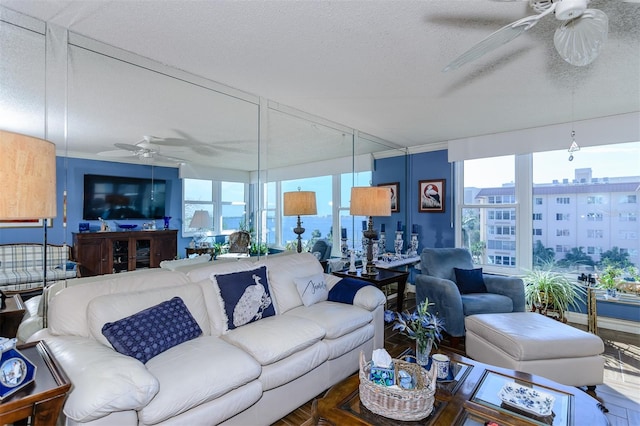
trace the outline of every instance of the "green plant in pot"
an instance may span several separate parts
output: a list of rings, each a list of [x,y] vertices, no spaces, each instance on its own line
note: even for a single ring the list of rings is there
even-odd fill
[[[550,266],[544,268],[534,269],[527,272],[522,278],[525,285],[525,300],[528,307],[533,311],[537,311],[544,315],[548,315],[554,312],[558,314],[560,320],[566,322],[565,312],[571,307],[579,311],[580,307],[578,303],[580,296],[586,294],[586,290],[579,285],[574,283],[564,275],[558,272],[553,271]]]
[[[598,277],[597,279],[598,281],[599,287],[603,288],[607,290],[607,295],[611,297],[616,297],[617,289],[620,279],[623,273],[622,268],[612,265],[608,265]]]

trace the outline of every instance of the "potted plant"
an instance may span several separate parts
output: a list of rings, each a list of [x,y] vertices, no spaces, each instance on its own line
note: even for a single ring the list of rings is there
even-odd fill
[[[608,265],[598,277],[597,279],[600,287],[606,290],[607,297],[612,298],[616,298],[617,294],[617,289],[623,270],[619,267],[611,265]]]
[[[429,357],[432,347],[437,347],[437,343],[442,339],[442,333],[445,329],[443,320],[435,315],[430,313],[428,309],[431,305],[426,298],[424,301],[419,304],[414,312],[397,312],[389,310],[385,311],[385,322],[396,322],[393,329],[416,341],[416,360],[418,364],[428,366]]]
[[[522,278],[525,285],[525,302],[533,312],[537,311],[544,315],[550,316],[554,312],[558,314],[560,320],[566,323],[565,312],[571,307],[579,311],[578,299],[581,295],[585,295],[586,291],[580,286],[572,282],[564,275],[558,272],[553,271],[549,266],[545,268],[539,268],[528,271]]]

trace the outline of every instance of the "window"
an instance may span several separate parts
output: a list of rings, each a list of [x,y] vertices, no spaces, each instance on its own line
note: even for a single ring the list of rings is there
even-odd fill
[[[229,234],[242,228],[249,231],[253,224],[247,224],[246,211],[245,184],[236,182],[220,182],[221,194],[221,224],[220,233]]]
[[[572,162],[567,161],[566,149],[521,155],[469,160],[456,163],[459,191],[465,198],[456,211],[457,245],[476,249],[482,256],[474,256],[474,260],[484,261],[495,272],[505,272],[493,266],[511,264],[511,258],[515,258],[519,268],[531,268],[535,257],[527,251],[554,249],[556,266],[570,272],[580,264],[600,265],[601,255],[614,249],[627,254],[630,264],[639,265],[637,237],[640,233],[640,209],[637,190],[640,186],[637,166],[640,162],[640,142],[582,147]],[[497,248],[505,246],[495,243],[488,244],[488,238],[505,238],[503,225],[515,226],[515,250],[511,253],[499,253]],[[556,211],[548,211],[548,205],[553,205]],[[514,206],[504,203],[512,200]],[[524,215],[528,220],[519,219]],[[505,255],[509,261],[504,263]]]
[[[281,181],[281,193],[301,190],[306,191],[313,191],[316,195],[317,214],[314,216],[305,216],[301,217],[302,225],[305,231],[302,237],[309,249],[314,241],[321,238],[332,238],[333,215],[331,204],[333,198],[332,183],[332,176],[319,176],[321,177],[306,178],[293,180]],[[297,216],[282,216],[282,244],[289,247],[297,241],[297,235],[292,231],[297,225]]]
[[[197,229],[190,228],[189,225],[196,210],[203,210],[207,211],[212,219],[214,218],[214,209],[215,205],[213,201],[214,197],[213,190],[213,182],[209,180],[193,179],[185,178],[183,181],[183,217],[182,230],[183,236],[188,237],[194,236]],[[213,235],[217,228],[215,225],[215,220],[211,220],[213,228],[206,233],[207,236]]]

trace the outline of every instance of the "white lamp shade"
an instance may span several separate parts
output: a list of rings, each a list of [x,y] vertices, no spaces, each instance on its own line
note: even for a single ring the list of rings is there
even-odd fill
[[[390,189],[387,187],[352,187],[351,191],[350,214],[356,216],[391,216],[391,208]]]
[[[0,219],[9,220],[56,218],[56,168],[55,145],[49,141],[25,135],[0,130],[0,171],[3,188],[0,192]]]
[[[194,214],[189,225],[190,228],[194,228],[198,229],[202,228],[209,229],[212,227],[212,220],[207,210],[196,210]]]
[[[290,192],[283,193],[284,216],[313,215],[317,214],[316,200],[316,196],[315,192],[309,191],[296,191]]]

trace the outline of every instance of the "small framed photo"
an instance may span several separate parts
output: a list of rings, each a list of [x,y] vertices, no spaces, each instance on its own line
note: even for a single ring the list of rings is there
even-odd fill
[[[400,203],[399,196],[400,198],[399,189],[399,182],[395,182],[393,183],[386,183],[376,185],[379,187],[385,187],[389,188],[391,193],[390,197],[391,207],[391,212],[394,213],[400,212]]]
[[[436,212],[440,213],[445,211],[445,179],[437,179],[433,180],[423,180],[419,181],[419,205],[418,203],[419,212]]]

